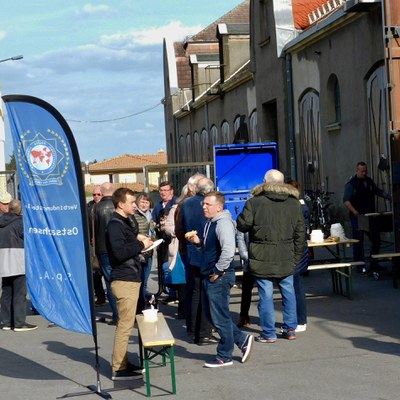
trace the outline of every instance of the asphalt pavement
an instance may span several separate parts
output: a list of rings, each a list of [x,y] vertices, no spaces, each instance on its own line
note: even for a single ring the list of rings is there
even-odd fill
[[[196,399],[331,400],[397,400],[400,396],[400,326],[399,309],[400,289],[393,289],[390,273],[383,273],[378,281],[353,271],[354,300],[333,293],[329,271],[315,271],[305,277],[308,305],[308,316],[307,332],[299,333],[295,341],[279,339],[273,344],[255,343],[252,358],[245,364],[240,363],[240,351],[235,349],[233,366],[215,369],[203,369],[203,363],[215,354],[215,346],[200,346],[193,344],[186,334],[183,321],[176,319],[177,305],[160,305],[160,311],[164,313],[170,328],[176,339],[175,354],[177,395],[171,395],[170,366],[151,369],[152,395],[157,398]],[[37,330],[29,332],[0,331],[0,399],[33,400],[64,398],[83,393],[91,393],[86,386],[97,385],[93,336],[74,333],[51,325],[40,316],[28,315],[27,322],[39,325]],[[100,387],[117,400],[146,398],[146,388],[143,380],[119,382],[112,382],[110,362],[115,327],[99,322],[98,329]],[[244,330],[255,335],[259,333],[256,290],[254,288],[250,314],[252,324]],[[232,289],[231,308],[233,320],[237,321],[240,302],[240,286]],[[129,348],[131,361],[137,361],[137,331],[133,330]],[[280,296],[276,291],[277,330],[282,319],[280,309]],[[96,315],[110,317],[110,311],[107,306],[96,308]],[[74,397],[81,399],[99,398],[98,394],[85,394]],[[156,273],[151,278],[154,288]]]

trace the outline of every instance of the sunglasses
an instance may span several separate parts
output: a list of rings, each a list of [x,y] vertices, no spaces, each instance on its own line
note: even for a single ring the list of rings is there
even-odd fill
[[[93,197],[96,196],[101,196],[101,194],[93,193]]]

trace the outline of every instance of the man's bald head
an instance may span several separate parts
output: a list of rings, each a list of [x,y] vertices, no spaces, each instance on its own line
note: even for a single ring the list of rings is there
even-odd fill
[[[267,183],[283,183],[284,181],[284,177],[283,173],[278,170],[274,169],[271,169],[267,171],[264,177],[264,182]]]
[[[104,182],[100,187],[101,192],[103,196],[112,196],[114,189],[112,183],[108,182]]]

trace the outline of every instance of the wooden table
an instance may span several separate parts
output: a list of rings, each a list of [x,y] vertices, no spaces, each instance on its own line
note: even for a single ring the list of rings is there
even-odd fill
[[[147,396],[151,396],[150,375],[150,364],[154,367],[166,366],[167,361],[169,361],[171,369],[172,394],[176,394],[175,368],[174,361],[174,346],[175,340],[162,313],[158,312],[158,319],[154,322],[150,322],[144,321],[144,317],[142,314],[136,315],[136,320],[138,325],[140,360],[143,367],[143,359],[145,366],[146,382]],[[162,361],[158,363],[152,360],[157,356],[161,356]]]
[[[341,278],[344,277],[346,286],[346,296],[350,299],[352,299],[352,268],[355,266],[361,266],[366,264],[362,261],[346,261],[346,248],[360,242],[356,239],[349,239],[342,241],[334,241],[314,242],[308,241],[308,247],[322,247],[328,250],[330,254],[334,256],[334,263],[315,264],[309,266],[309,270],[330,269],[332,278],[333,292],[344,295]]]

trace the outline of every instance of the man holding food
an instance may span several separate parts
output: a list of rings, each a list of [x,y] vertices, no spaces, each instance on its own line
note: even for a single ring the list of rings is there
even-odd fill
[[[191,300],[191,326],[186,327],[189,335],[193,335],[193,342],[199,345],[215,344],[219,341],[212,336],[212,327],[205,317],[202,309],[201,300],[201,292],[202,278],[200,273],[201,255],[194,244],[188,242],[187,251],[187,259],[190,269],[191,277],[193,281],[193,285],[187,285],[188,288],[192,288],[192,296],[186,296],[187,301]],[[202,204],[205,195],[214,189],[214,183],[208,178],[204,177],[197,182],[196,187],[196,194],[183,202],[180,213],[182,227],[186,233],[185,238],[187,238],[194,232],[198,233],[201,238],[206,221],[206,219],[203,213]]]
[[[224,209],[225,197],[221,192],[211,192],[206,195],[203,202],[203,209],[204,215],[207,219],[202,239],[194,232],[189,232],[187,240],[201,249],[201,260],[200,273],[203,279],[202,286],[204,297],[204,307],[207,317],[217,330],[220,338],[217,348],[217,356],[203,365],[208,368],[215,368],[233,365],[232,356],[235,343],[242,352],[241,362],[244,363],[250,359],[254,339],[253,335],[246,335],[233,323],[229,309],[230,291],[235,281],[234,264],[234,258],[236,245],[235,240],[235,224],[229,211]]]

